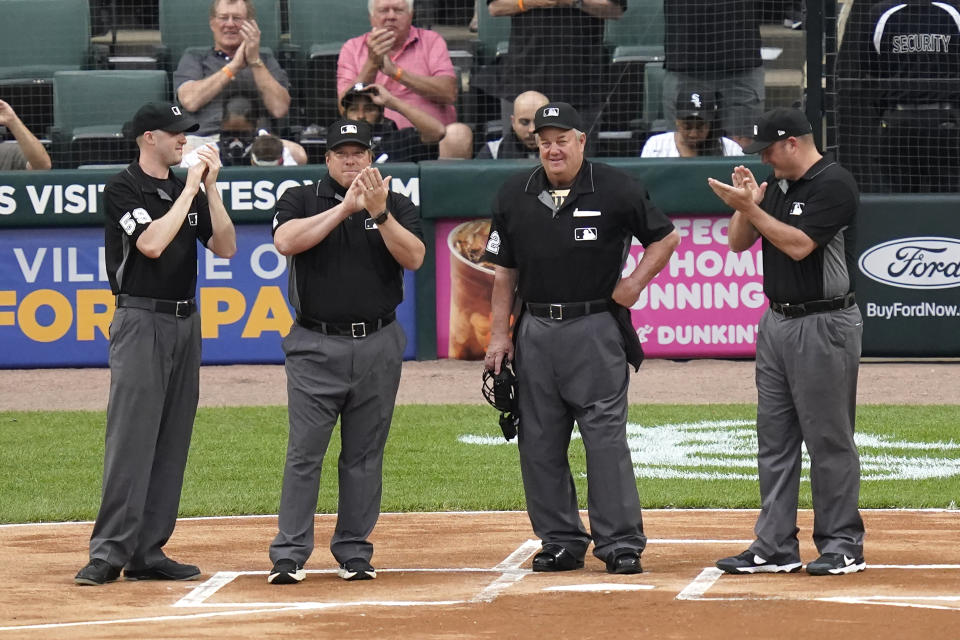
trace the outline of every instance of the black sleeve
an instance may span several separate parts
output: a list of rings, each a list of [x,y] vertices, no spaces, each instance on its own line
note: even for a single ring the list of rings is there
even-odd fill
[[[139,237],[146,229],[153,220],[145,208],[141,192],[124,181],[113,181],[106,186],[103,199],[105,214],[109,221],[129,237],[134,245]]]
[[[641,243],[645,247],[664,238],[674,230],[674,226],[667,215],[662,212],[649,198],[649,195],[644,185],[631,176],[624,182],[628,191],[625,209],[630,212],[627,224],[628,229]]]
[[[203,190],[199,190],[191,204],[191,212],[196,211],[198,215],[197,236],[200,241],[206,248],[213,233],[212,224],[209,206],[209,202],[206,194]]]
[[[508,180],[501,188],[494,200],[492,208],[492,216],[490,232],[486,246],[483,260],[507,268],[516,268],[517,264],[508,235],[507,224],[507,214],[506,193],[515,193],[516,185],[514,180]]]
[[[276,211],[274,216],[271,233],[275,234],[276,229],[282,224],[296,218],[306,217],[303,201],[305,189],[304,187],[295,187],[286,190],[277,203]]]
[[[388,196],[387,208],[391,215],[405,228],[423,241],[423,234],[421,225],[421,221],[418,209],[409,198],[392,192]]]

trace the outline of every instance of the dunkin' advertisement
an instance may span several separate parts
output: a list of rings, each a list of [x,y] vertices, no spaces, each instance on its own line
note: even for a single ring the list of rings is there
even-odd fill
[[[768,303],[762,291],[762,261],[759,241],[750,250],[737,254],[728,251],[726,233],[730,218],[721,216],[676,216],[671,218],[681,236],[681,243],[668,265],[649,285],[632,309],[633,324],[648,357],[675,358],[719,357],[752,357],[755,353],[757,324]],[[436,223],[437,321],[437,357],[474,360],[482,359],[490,335],[490,300],[493,282],[493,267],[481,261],[489,229],[489,219],[471,220],[441,220]],[[635,239],[624,267],[624,275],[631,273],[642,256],[643,248]]]

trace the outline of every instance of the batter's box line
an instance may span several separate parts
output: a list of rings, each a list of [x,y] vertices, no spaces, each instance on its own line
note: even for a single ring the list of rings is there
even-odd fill
[[[270,571],[219,571],[171,606],[178,608],[243,608],[248,607],[285,609],[306,608],[310,609],[361,606],[419,606],[456,605],[492,601],[501,593],[531,572],[521,568],[524,562],[540,548],[540,542],[536,540],[527,540],[502,561],[492,568],[463,567],[459,568],[400,568],[378,569],[378,573],[494,573],[500,574],[470,599],[434,601],[429,600],[403,601],[391,600],[375,601],[325,602],[228,602],[214,603],[206,602],[209,598],[241,576],[268,576]],[[331,574],[337,571],[332,570],[307,570],[307,574]]]
[[[706,592],[724,575],[723,571],[714,567],[703,568],[699,575],[678,593],[676,600],[716,602],[721,601],[791,600],[797,599],[781,596],[707,596]],[[891,606],[943,609],[957,611],[957,608],[915,603],[906,601],[960,602],[960,596],[890,596],[872,595],[855,597],[849,596],[811,598],[818,601],[860,604],[879,604]],[[960,570],[960,564],[893,565],[887,564],[869,564],[868,570]]]

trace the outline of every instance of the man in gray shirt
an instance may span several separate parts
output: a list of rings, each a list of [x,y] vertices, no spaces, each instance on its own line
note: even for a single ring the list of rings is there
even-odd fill
[[[51,168],[51,159],[42,144],[27,128],[10,105],[4,101],[0,99],[0,125],[5,126],[15,138],[15,142],[0,143],[0,171],[19,170],[45,170]]]

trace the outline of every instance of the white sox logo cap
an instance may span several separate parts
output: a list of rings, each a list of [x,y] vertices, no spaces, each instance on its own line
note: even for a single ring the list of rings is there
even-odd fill
[[[553,127],[566,130],[575,129],[579,131],[583,131],[583,125],[579,114],[570,104],[562,102],[551,102],[546,105],[537,111],[534,118],[534,130],[538,133],[542,128]]]

